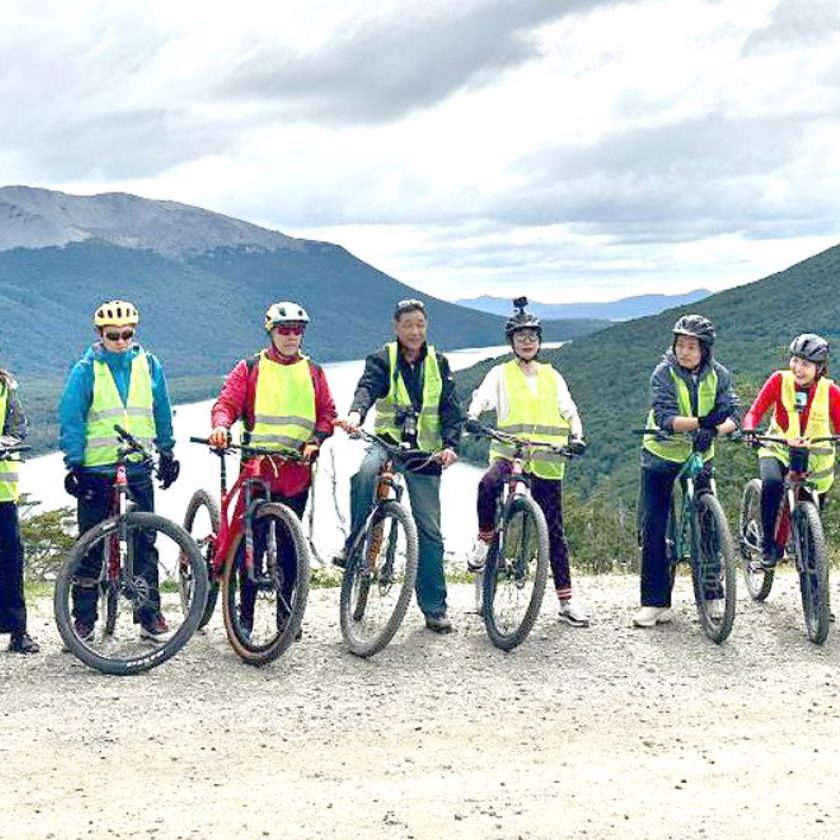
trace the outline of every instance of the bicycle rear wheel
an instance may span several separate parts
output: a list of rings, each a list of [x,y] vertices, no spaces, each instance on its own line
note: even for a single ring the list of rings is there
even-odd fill
[[[489,548],[484,573],[484,619],[488,635],[495,646],[508,651],[521,644],[531,631],[540,611],[546,584],[549,561],[549,543],[547,526],[541,509],[531,497],[517,496],[507,502],[502,515],[502,527]]]
[[[816,644],[824,643],[828,635],[830,623],[829,576],[824,534],[818,510],[813,503],[804,501],[795,508],[793,516],[793,541],[799,579],[802,602],[807,634],[809,639]]]
[[[696,527],[692,555],[692,575],[697,612],[703,631],[713,641],[720,644],[729,636],[734,622],[736,603],[736,581],[734,548],[727,521],[718,499],[710,493],[703,493],[695,500],[695,517]]]
[[[228,638],[236,653],[249,665],[262,666],[278,658],[299,636],[309,591],[310,560],[307,541],[299,519],[291,509],[282,503],[264,502],[253,513],[254,546],[252,567],[248,564],[243,537],[238,549],[226,563],[223,578],[223,617]]]
[[[744,488],[739,518],[740,552],[745,581],[751,598],[756,601],[764,601],[770,593],[774,578],[775,569],[764,569],[762,564],[763,552],[763,530],[761,510],[761,480],[756,478],[749,481]]]
[[[418,538],[415,524],[410,514],[402,504],[392,499],[379,504],[368,521],[361,549],[354,552],[344,573],[340,597],[340,622],[343,636],[350,651],[359,656],[370,657],[385,648],[397,631],[406,613],[416,581],[418,558]]]
[[[208,580],[208,596],[199,624],[199,629],[204,627],[212,617],[218,597],[219,587],[219,577],[214,570],[215,549],[220,526],[220,514],[218,506],[213,496],[203,489],[199,489],[192,496],[186,510],[183,527],[194,539],[199,550],[205,561]],[[189,564],[182,566],[181,587],[181,599],[185,608],[191,601],[193,584]]]
[[[153,513],[132,511],[122,517],[104,520],[82,535],[68,555],[57,577],[54,592],[54,611],[58,629],[66,648],[89,666],[108,674],[128,675],[145,671],[166,661],[184,646],[197,627],[206,598],[207,584],[204,562],[190,536],[177,524]],[[188,563],[193,580],[192,595],[184,613],[179,594],[179,565]],[[113,567],[110,547],[113,540],[125,538]]]

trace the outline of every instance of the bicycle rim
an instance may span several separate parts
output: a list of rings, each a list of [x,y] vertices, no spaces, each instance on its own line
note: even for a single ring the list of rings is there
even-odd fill
[[[764,601],[770,593],[774,577],[774,569],[764,570],[762,565],[763,551],[763,531],[761,509],[761,479],[751,479],[744,488],[739,519],[739,547],[745,581],[749,595],[753,600]]]
[[[244,540],[226,565],[223,579],[225,628],[232,647],[246,663],[258,666],[267,664],[280,656],[299,636],[309,590],[310,561],[307,542],[299,520],[292,510],[280,503],[264,503],[254,513],[254,554],[252,567],[248,568]]]
[[[549,545],[547,528],[542,510],[530,497],[518,496],[511,500],[504,509],[502,528],[489,549],[484,574],[484,618],[488,635],[494,645],[504,650],[510,650],[521,644],[530,632],[539,614],[545,590],[549,560]]]
[[[393,499],[378,507],[368,521],[363,542],[348,564],[342,583],[340,602],[340,623],[345,641],[351,652],[360,656],[371,656],[380,651],[390,642],[401,624],[410,602],[416,579],[418,558],[418,544],[416,527],[407,509]]]
[[[220,526],[220,515],[218,506],[214,498],[206,491],[200,488],[191,498],[184,517],[184,529],[194,540],[204,560],[208,579],[208,597],[198,627],[203,628],[210,620],[214,612],[219,590],[219,575],[214,569],[215,550]],[[189,563],[182,563],[179,567],[180,574],[179,589],[183,608],[187,609],[192,600],[194,581]]]
[[[800,589],[807,635],[810,640],[818,645],[824,643],[828,635],[830,623],[829,578],[824,535],[818,511],[811,502],[803,502],[796,509],[794,515],[794,547],[799,575]]]
[[[54,606],[56,622],[66,648],[89,666],[109,674],[126,675],[145,671],[166,661],[183,647],[197,627],[206,598],[207,582],[203,561],[190,537],[176,524],[155,514],[144,512],[130,512],[123,517],[126,539],[115,565],[104,560],[111,554],[108,545],[119,533],[117,518],[108,519],[86,532],[70,552],[56,580]],[[181,605],[179,565],[189,564],[194,580],[191,600],[185,613]],[[143,636],[161,617],[167,626],[166,634],[148,638]]]
[[[729,636],[734,622],[736,603],[736,581],[734,547],[725,516],[717,498],[709,493],[703,493],[697,499],[695,505],[696,526],[695,543],[692,560],[692,575],[696,605],[701,626],[707,636],[716,643],[722,643]]]

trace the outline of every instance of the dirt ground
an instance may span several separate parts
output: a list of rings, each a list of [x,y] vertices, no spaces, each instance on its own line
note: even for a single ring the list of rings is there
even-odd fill
[[[337,589],[312,591],[303,640],[264,670],[244,666],[234,655],[217,620],[171,662],[135,678],[104,677],[62,653],[46,598],[31,606],[31,629],[44,650],[37,658],[0,654],[0,837],[73,838],[77,837],[492,838],[815,838],[840,836],[840,627],[821,649],[806,640],[793,576],[779,575],[768,603],[759,606],[742,599],[731,640],[719,648],[701,636],[687,582],[679,581],[676,623],[649,631],[630,629],[638,582],[630,577],[578,578],[578,587],[594,617],[590,629],[573,629],[557,622],[549,595],[534,634],[519,650],[507,655],[490,646],[479,618],[471,614],[472,588],[462,585],[449,588],[456,633],[443,638],[426,631],[414,605],[396,642],[369,662],[346,653],[338,630]]]

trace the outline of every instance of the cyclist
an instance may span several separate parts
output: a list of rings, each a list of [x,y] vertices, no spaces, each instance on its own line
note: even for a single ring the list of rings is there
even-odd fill
[[[24,554],[18,519],[18,485],[19,455],[5,453],[7,457],[0,459],[0,633],[11,633],[11,638],[8,651],[26,654],[39,653],[39,645],[27,633],[27,616],[24,595]],[[17,383],[9,372],[0,369],[0,411],[1,425],[0,450],[18,443],[26,437],[27,425],[23,408],[17,393]]]
[[[461,415],[452,374],[447,359],[426,341],[428,323],[425,306],[419,299],[398,301],[392,317],[396,338],[368,357],[344,425],[351,432],[361,425],[371,406],[376,406],[375,432],[395,443],[406,443],[411,447],[434,453],[433,462],[418,471],[405,471],[405,479],[418,532],[419,556],[416,590],[418,604],[424,615],[427,628],[438,633],[451,633],[452,625],[447,613],[446,590],[443,566],[443,539],[440,528],[440,489],[441,471],[457,461],[457,448],[460,437]],[[351,481],[351,533],[344,550],[332,561],[339,566],[346,564],[346,553],[352,538],[363,525],[369,512],[378,473],[385,454],[372,445]]]
[[[80,536],[109,515],[120,444],[113,426],[119,424],[145,445],[154,444],[160,452],[159,475],[162,489],[168,488],[178,477],[180,466],[173,453],[172,411],[163,368],[159,360],[133,341],[139,321],[139,311],[131,302],[112,299],[98,307],[94,314],[94,325],[98,339],[73,366],[66,382],[60,405],[60,444],[68,472],[64,482],[66,491],[77,499],[78,528]],[[137,572],[149,583],[152,601],[137,611],[141,637],[155,643],[165,642],[171,635],[159,604],[157,558],[152,539],[143,542],[137,558]],[[154,491],[150,466],[137,456],[129,456],[127,470],[129,494],[140,511],[154,511]],[[97,592],[89,587],[74,587],[72,593],[75,632],[84,642],[92,638],[97,618]],[[92,577],[98,574],[101,557],[91,556],[89,560]]]
[[[320,366],[301,353],[303,337],[310,320],[304,308],[296,302],[282,301],[269,306],[264,317],[264,328],[269,340],[268,348],[238,363],[230,373],[211,411],[212,432],[209,439],[212,446],[221,449],[229,443],[231,426],[239,419],[243,422],[242,444],[264,449],[283,451],[298,450],[303,462],[271,458],[261,461],[259,476],[269,484],[272,500],[284,503],[302,518],[308,499],[313,464],[323,443],[332,433],[336,412],[325,374]],[[285,597],[280,599],[278,618],[284,620],[283,610],[293,589],[296,569],[294,553],[285,546],[285,534],[278,533],[284,576]],[[243,579],[242,624],[248,631],[252,626],[256,591],[253,584]],[[258,557],[263,551],[265,534],[255,527],[255,552]],[[244,495],[239,495],[236,517],[241,517]]]
[[[699,493],[708,488],[714,451],[713,440],[716,435],[725,435],[737,429],[740,404],[732,388],[732,378],[728,370],[712,357],[716,334],[712,322],[699,314],[680,316],[673,328],[672,346],[652,373],[650,382],[651,406],[647,421],[647,429],[678,433],[675,437],[648,435],[643,439],[641,455],[640,532],[642,551],[640,584],[641,590],[641,608],[634,614],[633,623],[639,627],[652,627],[672,620],[670,571],[665,546],[666,530],[674,482],[682,466],[692,453],[692,441],[680,433],[694,433],[696,450],[704,455],[707,466],[696,479],[695,486]],[[720,617],[724,609],[724,599],[711,599],[709,614]]]
[[[491,368],[472,397],[468,412],[469,418],[476,419],[482,411],[493,410],[497,412],[497,427],[530,438],[569,447],[581,453],[585,448],[580,417],[562,375],[549,364],[537,361],[543,334],[539,317],[525,311],[528,299],[520,298],[513,302],[518,311],[506,321],[505,334],[515,358]],[[563,459],[535,449],[526,468],[531,475],[530,487],[533,495],[543,512],[548,526],[551,564],[561,619],[576,627],[587,627],[590,619],[580,602],[572,597],[568,546],[564,533],[562,503],[562,483],[565,467]],[[480,571],[484,566],[489,545],[493,540],[496,501],[510,473],[512,448],[493,442],[490,452],[491,465],[479,483],[477,504],[478,516],[478,534],[467,566],[472,571]]]
[[[816,334],[806,333],[796,337],[790,344],[789,370],[774,372],[767,380],[744,418],[743,426],[745,433],[754,431],[769,408],[774,407],[768,435],[783,437],[792,441],[835,434],[840,430],[840,388],[827,377],[829,346],[827,340]],[[776,516],[782,499],[784,477],[790,467],[790,454],[787,447],[768,442],[759,450],[759,472],[762,482],[763,567],[768,569],[774,567],[779,557],[774,537]],[[830,442],[822,442],[810,449],[808,460],[809,480],[814,483],[822,503],[834,480],[835,448]]]

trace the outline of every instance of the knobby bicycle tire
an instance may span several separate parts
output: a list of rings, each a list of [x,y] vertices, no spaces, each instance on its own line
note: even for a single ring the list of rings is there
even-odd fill
[[[179,558],[174,561],[189,563],[194,579],[194,596],[192,604],[177,629],[168,640],[140,652],[130,646],[126,651],[116,649],[116,645],[103,645],[102,650],[107,652],[110,646],[110,655],[105,655],[77,636],[71,611],[71,592],[73,585],[90,579],[79,571],[88,551],[101,540],[109,540],[119,520],[111,517],[99,523],[82,535],[68,554],[57,576],[54,591],[54,611],[57,627],[66,648],[84,663],[107,674],[125,676],[143,672],[161,664],[176,654],[187,642],[196,630],[207,595],[207,579],[203,560],[190,536],[178,524],[151,512],[131,511],[122,516],[130,542],[136,540],[138,532],[151,532],[167,536],[177,546]],[[111,633],[116,620],[106,615],[106,624],[111,623]],[[92,587],[101,587],[101,581],[93,578]]]
[[[189,502],[185,514],[183,527],[194,539],[205,561],[208,580],[208,593],[206,603],[198,627],[203,629],[213,616],[218,597],[220,583],[218,575],[214,574],[213,564],[215,557],[216,541],[220,530],[221,518],[218,504],[213,496],[203,488],[194,493]],[[199,517],[199,522],[203,528],[209,527],[211,532],[196,534],[194,531],[199,513],[203,508],[206,513],[207,524]],[[182,579],[182,601],[188,602],[191,583],[186,574]]]
[[[762,484],[760,479],[754,478],[745,485],[740,509],[739,522],[740,553],[745,581],[749,595],[754,601],[762,602],[769,596],[774,579],[775,569],[760,570],[763,552],[763,527],[761,513],[761,500]]]
[[[830,622],[829,575],[824,534],[818,510],[812,502],[803,501],[795,509],[793,518],[794,532],[794,547],[799,575],[800,589],[807,634],[809,639],[816,644],[823,644],[826,640],[829,632]]]
[[[255,557],[255,561],[260,564],[261,582],[254,595],[256,611],[260,592],[271,592],[276,599],[270,615],[271,633],[264,639],[257,637],[253,623],[257,618],[252,614],[250,629],[243,620],[242,610],[243,584],[247,577],[243,535],[239,547],[226,562],[222,580],[223,616],[228,639],[235,652],[248,664],[256,666],[266,665],[283,654],[299,635],[309,593],[310,561],[307,539],[297,515],[283,503],[265,502],[255,509],[253,522],[255,528],[265,527],[268,560],[263,570],[261,557]],[[276,551],[278,527],[285,533],[295,554],[295,578],[288,597],[283,594],[284,582],[278,556],[271,557],[271,550]]]
[[[549,563],[549,536],[544,514],[538,504],[530,496],[516,496],[508,500],[502,514],[502,528],[496,535],[488,551],[484,574],[484,621],[489,638],[496,647],[508,652],[521,644],[532,630],[540,611],[545,590]],[[506,600],[520,600],[517,593],[524,591],[526,575],[532,577],[533,584],[520,618],[515,619],[512,628],[503,625],[501,616],[503,605],[497,602],[497,595]],[[509,562],[508,551],[514,549],[519,551],[514,562]]]
[[[692,541],[692,578],[698,615],[702,629],[709,639],[720,644],[728,638],[733,626],[736,607],[736,579],[734,545],[725,515],[718,499],[710,493],[702,493],[695,501],[696,528],[695,537]],[[722,613],[712,612],[715,607],[719,608],[722,600]]]
[[[416,526],[408,510],[394,498],[379,504],[368,519],[360,548],[352,553],[343,577],[340,596],[340,621],[342,634],[350,651],[358,656],[369,657],[384,649],[392,639],[403,621],[415,587],[419,552]],[[380,553],[384,547],[384,560]]]

